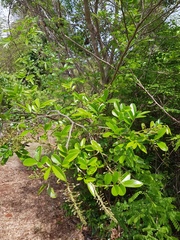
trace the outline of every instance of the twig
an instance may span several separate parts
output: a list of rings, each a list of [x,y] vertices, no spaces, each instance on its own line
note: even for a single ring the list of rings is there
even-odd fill
[[[180,121],[175,118],[168,113],[163,107],[163,106],[160,105],[149,91],[145,88],[141,82],[136,76],[133,72],[133,75],[135,78],[138,86],[142,88],[153,101],[164,113],[174,121],[179,124],[180,124]]]
[[[50,112],[54,112],[58,113],[55,115],[41,114],[42,115],[45,117],[48,117],[55,116],[59,115],[69,120],[71,123],[76,125],[86,130],[86,128],[82,125],[75,122],[68,116],[62,113],[58,110],[53,110]]]
[[[66,144],[66,146],[65,146],[67,150],[68,150],[70,139],[71,137],[74,124],[73,122],[71,125],[71,127],[68,134],[68,138]]]

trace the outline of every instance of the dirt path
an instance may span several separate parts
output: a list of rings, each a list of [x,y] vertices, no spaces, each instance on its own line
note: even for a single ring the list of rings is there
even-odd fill
[[[33,179],[29,179],[30,171],[21,164],[17,157],[14,157],[9,160],[5,166],[0,166],[0,240],[85,240],[85,239],[80,230],[77,229],[77,222],[71,217],[65,217],[62,207],[63,197],[62,193],[59,190],[57,199],[51,199],[45,192],[38,196],[37,192],[41,184],[41,180]],[[63,186],[59,185],[60,189]]]

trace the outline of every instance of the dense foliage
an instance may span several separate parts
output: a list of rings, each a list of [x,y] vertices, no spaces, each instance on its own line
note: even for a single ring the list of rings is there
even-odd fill
[[[64,205],[78,216],[83,226],[88,225],[92,233],[98,235],[100,239],[178,239],[180,214],[176,207],[180,206],[178,195],[180,190],[179,181],[179,155],[180,137],[178,133],[180,121],[179,116],[179,87],[178,76],[180,67],[179,58],[179,48],[180,28],[174,23],[170,25],[165,20],[179,5],[178,0],[171,3],[164,1],[67,1],[27,1],[3,1],[15,11],[21,13],[22,18],[13,24],[9,36],[1,39],[0,68],[0,89],[0,125],[1,129],[0,142],[0,150],[1,164],[5,164],[15,152],[25,166],[32,167],[44,181],[38,193],[46,189],[50,197],[57,197],[50,183],[50,179],[53,174],[58,182],[63,180],[65,187],[65,193],[68,204]],[[33,141],[39,142],[39,146],[32,157],[26,149],[26,144]]]

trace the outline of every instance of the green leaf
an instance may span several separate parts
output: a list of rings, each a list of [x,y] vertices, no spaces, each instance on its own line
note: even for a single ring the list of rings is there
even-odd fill
[[[107,89],[105,89],[102,97],[101,97],[104,102],[106,102],[107,99],[109,94],[109,90]]]
[[[91,158],[88,162],[88,166],[96,166],[97,165],[97,161],[98,161],[97,157],[95,157]]]
[[[104,138],[107,138],[113,135],[113,133],[111,132],[105,132],[103,135]]]
[[[43,168],[44,167],[42,163],[41,162],[37,162],[37,167],[39,168]]]
[[[96,179],[96,178],[86,176],[86,179],[85,177],[84,181],[86,184],[91,182],[91,183],[97,180]]]
[[[118,118],[119,116],[118,112],[116,112],[118,111],[114,109],[113,111],[112,109],[112,115]]]
[[[117,195],[124,196],[126,192],[126,188],[122,185],[115,185],[111,188],[111,192],[113,196],[119,196]]]
[[[60,164],[61,163],[61,159],[59,155],[55,154],[52,154],[51,157],[52,162],[57,163],[55,164]]]
[[[147,154],[147,152],[146,148],[143,144],[139,143],[138,142],[138,146],[140,150]]]
[[[157,142],[158,147],[163,151],[168,151],[168,147],[167,147],[166,143],[162,142]]]
[[[112,176],[112,180],[114,184],[117,183],[120,177],[120,176],[119,172],[115,171]]]
[[[50,167],[45,171],[44,176],[44,180],[46,181],[49,177],[51,172],[51,168]]]
[[[79,154],[80,153],[79,149],[72,149],[68,151],[68,154],[65,158],[63,162],[69,162],[69,163],[75,159]]]
[[[136,107],[137,106],[133,103],[130,104],[131,111],[133,115],[134,116],[135,116],[137,111]]]
[[[23,163],[24,166],[32,166],[37,165],[37,160],[33,158],[28,158],[24,160]]]
[[[36,104],[37,108],[40,108],[40,101],[38,97],[34,102]]]
[[[97,196],[95,194],[95,186],[92,182],[88,182],[90,183],[87,183],[88,188],[93,197]]]
[[[93,166],[90,166],[87,170],[87,174],[90,175],[92,175],[97,171],[97,167]]]
[[[67,151],[66,147],[61,144],[58,144],[57,148],[60,150],[60,155],[64,157],[65,157],[66,153],[67,155]]]
[[[119,102],[115,101],[114,104],[114,109],[115,109],[117,113],[121,111]]]
[[[50,123],[46,123],[44,127],[45,132],[46,131],[50,130],[52,126],[52,122],[48,122]]]
[[[122,182],[123,186],[133,188],[137,188],[142,186],[143,184],[143,183],[139,181],[134,179],[129,179],[131,180],[124,181]]]
[[[121,183],[126,181],[129,180],[130,180],[131,176],[131,174],[130,173],[126,173],[124,174],[123,174]]]
[[[94,119],[93,114],[82,108],[78,108],[77,111],[77,113],[74,113],[73,116],[76,117],[76,116],[79,117],[84,118],[88,118],[93,119],[93,117]]]
[[[39,108],[36,107],[36,105],[32,105],[32,110],[37,113],[39,112]]]
[[[118,185],[114,185],[111,189],[111,194],[114,196],[118,196],[119,194],[119,186]]]
[[[28,104],[26,104],[26,111],[29,113],[33,112],[32,111],[32,109],[30,105]]]
[[[161,128],[163,129],[159,129],[157,135],[155,135],[154,140],[156,140],[162,137],[166,132],[166,128]]]
[[[22,137],[27,135],[28,134],[33,132],[33,130],[26,130],[22,132],[19,136],[23,136]]]
[[[102,152],[103,151],[101,145],[94,140],[91,140],[91,142],[92,148],[98,152]]]
[[[61,168],[58,166],[52,166],[52,170],[56,177],[61,180],[67,182],[66,176],[65,175]]]
[[[42,103],[41,102],[40,108],[45,108],[47,106],[51,106],[56,100],[54,98],[53,100],[49,100]]]
[[[147,116],[145,115],[151,111],[146,111],[142,112],[137,112],[136,118],[143,118]]]
[[[96,114],[97,114],[97,108],[96,110],[97,106],[95,104],[91,104],[88,106],[91,111]]]
[[[109,185],[111,183],[112,179],[112,174],[110,173],[108,173],[104,175],[104,181],[106,185]]]
[[[53,188],[49,186],[48,185],[47,191],[48,195],[52,198],[56,198],[57,196]]]
[[[126,145],[126,149],[130,148],[131,147],[134,149],[136,149],[138,145],[136,141],[132,141],[130,142]]]
[[[134,194],[133,195],[133,196],[128,199],[128,203],[132,203],[141,193],[142,195],[142,191],[139,191]]]
[[[93,146],[91,145],[86,145],[85,148],[86,151],[94,151]]]
[[[125,154],[124,156],[123,154],[121,157],[120,155],[119,162],[121,164],[123,164],[126,158]]]
[[[120,186],[119,184],[119,194],[120,196],[124,196],[126,192],[126,188],[121,184]]]
[[[80,166],[81,169],[86,170],[88,166],[87,165],[87,159],[83,157],[78,157],[78,161],[77,162]]]
[[[66,125],[62,131],[58,131],[54,132],[53,136],[54,135],[58,140],[60,140],[64,137],[66,137],[69,133],[71,126],[72,125]]]
[[[86,138],[83,138],[80,143],[81,148],[85,146],[86,140]]]
[[[36,149],[34,158],[38,161],[40,161],[42,150],[42,146],[38,146]]]
[[[106,124],[114,133],[118,133],[118,129],[117,125],[113,122],[106,122]]]
[[[38,196],[39,195],[43,192],[47,185],[45,184],[44,184],[39,188],[38,192]]]
[[[49,157],[47,156],[43,156],[41,159],[41,163],[43,164],[47,164],[49,166],[53,165],[52,164],[52,163]]]

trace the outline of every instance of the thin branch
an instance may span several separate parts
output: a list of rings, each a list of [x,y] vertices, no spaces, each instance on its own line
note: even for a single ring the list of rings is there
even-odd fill
[[[71,125],[71,127],[68,134],[68,138],[66,144],[65,148],[66,146],[66,149],[68,149],[71,136],[72,136],[72,132],[74,124],[73,122]]]
[[[121,9],[123,17],[123,21],[125,29],[127,39],[129,42],[129,37],[128,30],[126,22],[125,14],[123,5],[123,1],[121,0]]]
[[[175,122],[179,124],[180,124],[180,121],[175,118],[168,113],[164,108],[164,107],[159,104],[151,93],[145,88],[141,82],[136,76],[133,72],[133,75],[135,78],[138,86],[144,90],[147,94],[159,108],[169,117]]]
[[[55,112],[58,114],[47,115],[49,114],[40,114],[40,115],[48,118],[49,117],[54,116],[58,116],[59,115],[67,119],[72,123],[70,124],[74,124],[86,130],[86,128],[82,125],[75,122],[68,116],[64,114],[63,115],[60,111],[56,110],[52,110],[51,112]]]
[[[63,34],[65,38],[72,42],[73,43],[87,53],[91,55],[99,61],[100,61],[105,64],[109,66],[113,69],[115,69],[115,67],[108,62],[102,59],[95,54],[91,52],[76,42],[65,34]]]
[[[125,57],[127,54],[129,49],[130,49],[132,41],[134,40],[137,34],[139,29],[144,22],[151,14],[161,3],[163,1],[161,0],[152,8],[151,8],[144,18],[138,23],[137,22],[136,28],[132,36],[129,40],[123,53],[122,54],[118,64],[117,65],[116,70],[114,74],[110,83],[111,84],[112,84],[116,77],[119,71],[119,69],[123,62]]]
[[[103,53],[104,45],[102,41],[101,34],[100,34],[99,19],[97,18],[98,10],[99,0],[96,0],[95,3],[95,8],[94,6],[95,12],[95,16],[96,14],[94,21],[96,26],[97,36],[97,40],[99,43],[100,48],[104,59],[107,60],[106,55],[107,54]]]

